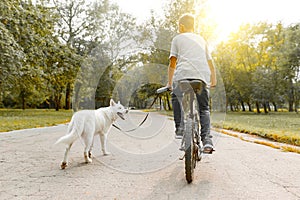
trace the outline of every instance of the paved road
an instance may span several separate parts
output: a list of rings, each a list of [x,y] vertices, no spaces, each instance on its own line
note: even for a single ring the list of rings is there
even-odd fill
[[[289,153],[256,144],[243,141],[237,138],[217,133],[214,133],[214,140],[217,150],[213,155],[205,156],[197,167],[195,173],[195,181],[191,184],[186,183],[184,175],[184,163],[178,159],[183,154],[178,150],[179,142],[173,139],[173,122],[166,117],[161,116],[151,113],[148,120],[139,130],[125,134],[111,128],[108,147],[112,154],[108,156],[102,156],[100,150],[99,139],[96,138],[93,163],[87,165],[83,163],[83,147],[80,141],[76,142],[71,150],[70,157],[70,166],[63,171],[58,168],[63,156],[64,146],[60,145],[53,145],[56,140],[66,132],[67,126],[63,125],[54,127],[24,130],[5,133],[0,133],[0,183],[0,200],[13,199],[68,199],[89,199],[128,200],[137,199],[142,200],[213,199],[231,200],[240,199],[257,199],[272,200],[276,199],[295,200],[300,200],[300,154]],[[126,129],[132,128],[142,120],[146,114],[133,111],[129,116],[129,124],[118,122],[120,126]]]

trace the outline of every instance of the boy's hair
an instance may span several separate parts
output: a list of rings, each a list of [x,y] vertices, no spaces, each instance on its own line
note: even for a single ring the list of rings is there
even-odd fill
[[[180,24],[184,25],[186,29],[190,29],[188,30],[194,29],[194,16],[190,14],[184,14],[184,15],[180,17],[179,21],[179,25]]]

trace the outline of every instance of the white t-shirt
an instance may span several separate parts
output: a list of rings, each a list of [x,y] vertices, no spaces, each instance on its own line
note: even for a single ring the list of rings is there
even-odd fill
[[[174,82],[185,79],[199,79],[203,81],[207,84],[211,83],[210,82],[210,74],[211,74],[207,60],[211,60],[212,59],[210,54],[207,50],[207,45],[205,40],[199,35],[192,33],[181,33],[173,38],[171,46],[170,58],[173,56],[177,58],[177,63],[176,68],[173,79]]]

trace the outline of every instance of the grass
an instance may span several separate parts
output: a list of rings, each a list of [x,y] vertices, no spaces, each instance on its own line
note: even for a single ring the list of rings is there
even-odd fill
[[[293,145],[300,146],[300,114],[285,112],[272,112],[268,114],[257,114],[253,112],[239,112],[219,113],[213,112],[211,115],[212,125],[217,128],[221,128],[259,136],[275,141]],[[165,111],[161,113],[169,116],[173,116],[173,112],[165,112]]]
[[[214,127],[237,131],[244,133],[253,134],[279,142],[300,146],[300,114],[284,112],[279,112],[267,114],[259,114],[248,112],[231,112],[227,113],[212,113],[212,123]],[[66,123],[70,121],[72,115],[72,111],[67,111],[63,110],[59,111],[42,109],[29,109],[25,110],[15,109],[0,109],[0,132],[4,132],[21,129],[43,127]],[[173,116],[172,112],[165,112],[164,110],[163,114],[167,114],[169,116]]]
[[[73,111],[67,111],[63,110],[59,111],[43,109],[28,109],[24,110],[18,109],[0,109],[0,132],[5,132],[9,131],[16,130],[41,127],[52,126],[69,122],[73,113],[71,112]]]
[[[281,112],[272,113],[268,114],[259,114],[247,112],[232,112],[226,114],[225,120],[222,121],[222,125],[220,125],[220,117],[217,116],[219,114],[213,114],[212,116],[216,115],[216,117],[218,120],[212,122],[215,127],[231,130],[256,135],[276,141],[294,145],[300,146],[300,115],[295,113]]]
[[[276,149],[280,149],[285,152],[292,152],[300,154],[300,146],[298,146],[287,144],[275,142],[273,142],[269,140],[264,140],[257,138],[250,138],[245,137],[239,133],[238,132],[234,132],[223,129],[222,130],[218,130],[218,131],[223,133],[224,134],[239,138],[240,139],[247,142],[251,142],[262,145],[268,146]]]

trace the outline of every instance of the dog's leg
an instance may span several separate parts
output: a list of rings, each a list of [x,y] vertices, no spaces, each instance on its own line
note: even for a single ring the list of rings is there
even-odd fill
[[[89,154],[90,154],[90,150],[91,144],[89,143],[87,143],[84,151],[84,158],[86,163],[92,163],[92,160]]]
[[[88,157],[91,158],[92,158],[92,151],[94,143],[94,137],[92,143],[92,144],[88,152]]]
[[[112,154],[106,150],[106,144],[107,138],[107,134],[100,134],[101,148],[102,146],[103,155],[106,155],[104,156],[109,155]]]
[[[89,156],[88,151],[85,151],[84,154],[84,158],[86,163],[92,163],[92,160]]]
[[[92,159],[90,158],[89,154],[93,141],[93,137],[86,137],[85,140],[85,146],[86,144],[84,152],[84,158],[86,163],[92,163]]]
[[[65,169],[67,166],[68,158],[68,154],[72,145],[72,142],[66,149],[65,151],[64,158],[61,164],[61,169]]]

